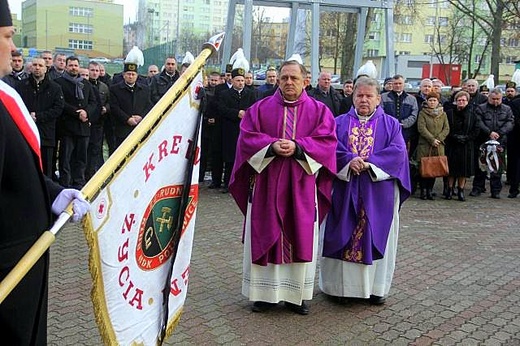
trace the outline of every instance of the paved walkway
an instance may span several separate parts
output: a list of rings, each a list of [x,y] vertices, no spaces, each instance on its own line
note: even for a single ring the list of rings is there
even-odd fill
[[[504,191],[500,200],[493,200],[484,195],[477,198],[468,197],[468,202],[438,200],[424,201],[414,198],[408,199],[401,213],[401,226],[397,266],[392,289],[385,305],[374,307],[363,301],[350,301],[343,305],[330,301],[315,287],[314,299],[310,303],[311,312],[307,317],[293,314],[281,306],[264,314],[251,313],[249,302],[241,295],[241,272],[242,250],[241,238],[242,216],[229,195],[201,188],[188,297],[180,323],[167,345],[520,345],[520,199],[507,199]],[[62,232],[52,248],[49,304],[48,345],[102,345],[94,319],[90,297],[91,282],[88,270],[86,242],[80,229],[72,226]]]

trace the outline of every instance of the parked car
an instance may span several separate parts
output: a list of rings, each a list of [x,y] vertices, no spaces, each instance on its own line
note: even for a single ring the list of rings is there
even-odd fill
[[[94,57],[96,58],[92,58],[91,57],[90,62],[107,63],[110,63],[111,61],[111,60],[105,57]]]
[[[340,83],[341,85],[341,76],[336,74],[332,74],[334,75],[331,75],[331,83]]]
[[[126,59],[123,58],[116,58],[112,60],[113,63],[118,64],[124,64],[124,60]]]
[[[257,80],[265,80],[266,78],[266,70],[259,70],[257,71],[256,72],[254,78]]]

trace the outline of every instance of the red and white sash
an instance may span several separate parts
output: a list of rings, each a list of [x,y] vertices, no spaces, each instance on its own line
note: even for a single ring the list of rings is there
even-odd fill
[[[34,153],[37,157],[41,168],[40,138],[37,127],[23,101],[19,95],[14,89],[4,82],[0,80],[0,100],[8,111],[10,115]]]

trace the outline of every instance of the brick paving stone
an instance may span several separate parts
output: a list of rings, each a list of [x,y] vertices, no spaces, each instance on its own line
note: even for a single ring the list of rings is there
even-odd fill
[[[187,301],[180,323],[166,345],[332,345],[452,345],[520,345],[520,281],[517,268],[520,239],[517,223],[520,199],[491,200],[485,196],[469,199],[464,203],[439,199],[425,202],[414,196],[403,205],[396,268],[392,289],[385,305],[376,308],[361,300],[350,300],[343,305],[332,302],[316,286],[310,316],[296,316],[280,306],[265,314],[252,314],[248,300],[241,295],[242,247],[241,238],[243,219],[231,196],[201,188]],[[59,235],[51,250],[49,289],[48,345],[63,345],[96,346],[102,345],[90,300],[91,279],[88,270],[88,252],[82,231],[75,225],[68,225]]]

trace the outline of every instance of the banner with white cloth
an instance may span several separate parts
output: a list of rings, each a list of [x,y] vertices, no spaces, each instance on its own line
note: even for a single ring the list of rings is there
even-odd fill
[[[176,98],[167,114],[148,128],[140,128],[145,124],[144,120],[132,133],[139,131],[143,136],[135,146],[116,151],[113,155],[125,155],[124,166],[119,168],[91,201],[91,210],[84,224],[86,237],[91,251],[89,265],[93,280],[92,296],[96,318],[104,343],[111,345],[157,345],[164,315],[163,294],[172,258],[174,262],[169,286],[167,337],[172,333],[180,317],[187,291],[198,196],[199,159],[189,162],[187,153],[194,144],[192,139],[197,128],[200,104],[199,93],[202,88],[202,73],[198,72],[188,87]],[[185,185],[185,173],[193,163],[190,190],[180,237],[174,237],[181,205],[181,195]],[[159,103],[151,112],[158,108]],[[173,243],[178,238],[178,244]]]

